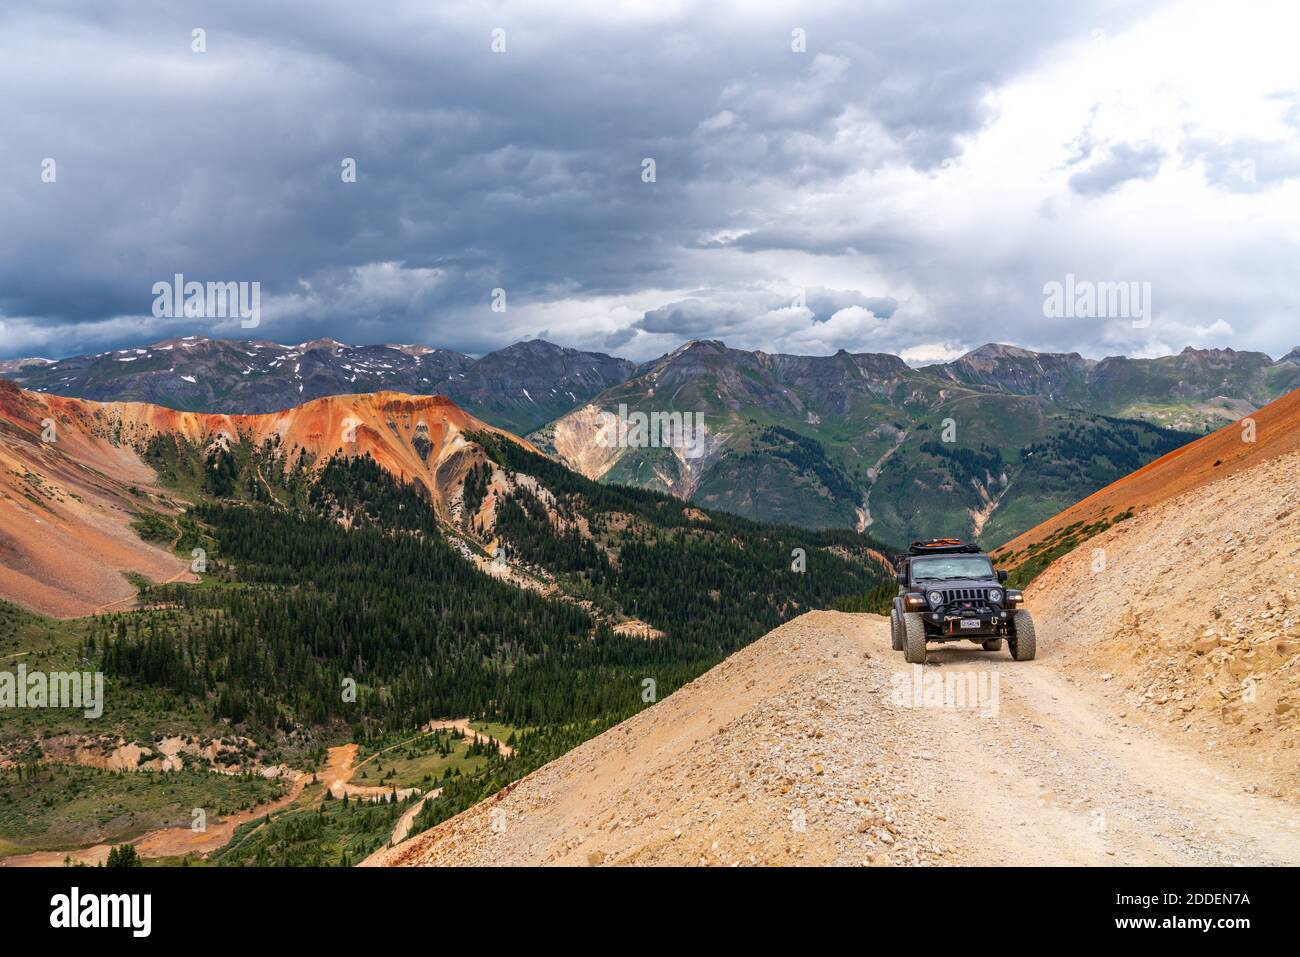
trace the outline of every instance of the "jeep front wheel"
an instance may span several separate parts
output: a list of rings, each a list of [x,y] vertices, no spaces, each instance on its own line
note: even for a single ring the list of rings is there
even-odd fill
[[[1025,661],[1034,660],[1036,653],[1036,633],[1033,620],[1029,612],[1024,610],[1019,610],[1014,613],[1011,634],[1008,641],[1012,658],[1017,661]]]
[[[903,650],[904,645],[903,632],[901,624],[898,617],[898,613],[896,609],[891,609],[890,618],[890,633],[892,650],[897,651]]]
[[[926,638],[923,620],[920,613],[904,613],[903,620],[904,658],[907,663],[924,664],[926,657]]]

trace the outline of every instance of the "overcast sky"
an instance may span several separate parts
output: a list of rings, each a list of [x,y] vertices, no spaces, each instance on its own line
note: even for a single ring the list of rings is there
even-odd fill
[[[530,336],[646,360],[692,338],[720,338],[734,347],[788,352],[893,351],[913,360],[946,358],[990,340],[1094,356],[1167,354],[1195,344],[1282,353],[1300,341],[1300,17],[1294,3],[1105,2],[755,3],[583,0],[483,3],[122,0],[8,0],[0,9],[0,356],[65,356],[191,334],[297,341],[322,335],[353,343],[420,342],[478,354]],[[152,285],[179,272],[188,280],[261,282],[261,327],[246,331],[237,320],[154,318]],[[1153,320],[1045,318],[1043,285],[1070,275],[1090,282],[1150,282]],[[493,288],[506,290],[506,312],[491,311]],[[356,183],[342,182],[343,159],[356,160]],[[654,159],[655,182],[643,181],[644,159]]]

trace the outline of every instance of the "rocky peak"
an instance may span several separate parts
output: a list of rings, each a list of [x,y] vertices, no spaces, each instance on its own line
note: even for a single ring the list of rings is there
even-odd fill
[[[331,338],[325,337],[308,341],[298,344],[295,348],[305,352],[319,350],[335,351],[353,348],[351,346],[337,341]]]

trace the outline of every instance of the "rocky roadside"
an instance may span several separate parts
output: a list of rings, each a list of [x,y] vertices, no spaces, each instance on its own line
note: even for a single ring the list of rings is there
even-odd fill
[[[374,863],[416,865],[532,864],[878,865],[939,863],[946,852],[934,835],[935,809],[915,797],[928,761],[924,731],[888,705],[895,665],[884,662],[871,635],[882,627],[880,618],[817,611],[782,626],[662,702],[518,782],[513,788],[387,853]]]

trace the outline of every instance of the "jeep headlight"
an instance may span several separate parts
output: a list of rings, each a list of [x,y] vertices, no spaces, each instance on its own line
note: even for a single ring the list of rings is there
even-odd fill
[[[991,602],[995,604],[1000,604],[1003,597],[1001,590],[995,588],[990,590],[988,593],[988,597]]]
[[[936,606],[942,604],[942,595],[937,591],[933,591],[928,594],[928,599],[931,605]]]

